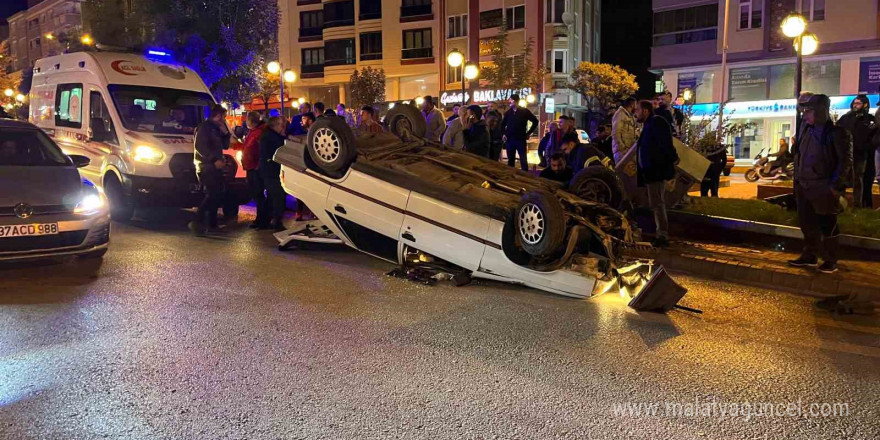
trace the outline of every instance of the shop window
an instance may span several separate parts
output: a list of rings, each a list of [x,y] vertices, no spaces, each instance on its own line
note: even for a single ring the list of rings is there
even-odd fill
[[[503,20],[503,13],[502,9],[495,9],[493,10],[484,11],[480,13],[480,29],[489,29],[502,26]]]
[[[739,0],[740,10],[740,18],[739,29],[743,30],[760,28],[762,24],[762,6],[763,0]]]
[[[561,24],[563,23],[562,16],[565,11],[565,6],[566,0],[546,0],[546,17],[547,23],[556,23]]]
[[[379,32],[360,33],[360,60],[364,61],[367,60],[377,60],[382,59],[382,33]]]
[[[775,65],[770,66],[770,86],[769,99],[789,99],[795,97],[795,75],[796,67],[794,63],[789,64]]]
[[[448,38],[455,38],[467,36],[467,14],[452,16],[448,17]]]
[[[403,31],[403,40],[402,59],[432,58],[433,57],[431,31],[430,27],[423,29],[419,29]]]
[[[731,99],[739,102],[748,101],[766,100],[768,93],[769,70],[768,66],[751,67],[734,69],[730,69],[729,82],[729,95]]]
[[[56,126],[76,128],[82,128],[82,106],[83,88],[82,84],[59,84],[56,91],[55,114],[55,122]]]
[[[692,103],[696,104],[705,103],[710,103],[715,102],[713,95],[714,81],[715,73],[710,71],[701,71],[703,72],[680,73],[678,77],[678,85],[677,90],[680,95],[686,89],[691,89],[693,94]]]
[[[525,6],[523,5],[507,8],[506,9],[505,18],[505,22],[508,30],[521,29],[525,27]]]
[[[658,12],[654,13],[653,41],[654,46],[681,44],[717,39],[718,17],[718,4],[711,4],[686,8]]]

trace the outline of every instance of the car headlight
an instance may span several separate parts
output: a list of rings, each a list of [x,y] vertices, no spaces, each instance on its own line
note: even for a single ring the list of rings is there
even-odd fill
[[[160,149],[145,145],[139,145],[135,147],[133,157],[135,161],[152,164],[160,164],[166,155]]]
[[[74,214],[85,215],[91,215],[97,213],[105,207],[106,203],[106,199],[102,192],[95,190],[86,192],[74,208]]]

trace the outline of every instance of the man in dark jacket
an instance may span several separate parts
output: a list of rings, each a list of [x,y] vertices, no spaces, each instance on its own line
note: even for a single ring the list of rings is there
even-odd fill
[[[281,165],[273,160],[275,152],[285,143],[284,130],[284,121],[279,117],[273,117],[268,120],[268,128],[261,137],[259,142],[260,150],[260,172],[268,193],[272,208],[273,226],[274,231],[284,231],[283,217],[286,206],[286,195],[282,187],[280,179]]]
[[[637,120],[644,125],[636,146],[637,150],[637,178],[639,187],[647,187],[648,201],[655,218],[656,230],[656,237],[652,244],[657,247],[663,247],[668,246],[668,220],[664,198],[666,182],[675,176],[675,167],[679,159],[673,143],[672,130],[669,124],[662,116],[653,114],[653,104],[649,101],[642,101],[639,105]]]
[[[540,161],[539,166],[544,167],[548,166],[547,160],[554,153],[547,150],[552,148],[553,145],[557,145],[561,139],[561,133],[558,129],[558,122],[550,122],[547,133],[543,137],[539,143],[538,154]]]
[[[490,139],[489,130],[484,120],[482,120],[482,109],[477,105],[471,105],[466,109],[463,117],[461,117],[462,127],[462,133],[464,140],[464,150],[469,153],[488,158],[490,153]]]
[[[835,126],[830,117],[830,99],[825,95],[817,94],[800,103],[803,109],[803,125],[797,142],[794,147],[795,165],[794,189],[800,226],[804,236],[805,245],[801,256],[788,262],[795,267],[817,267],[818,255],[822,256],[823,262],[817,269],[824,273],[837,272],[837,253],[839,234],[837,216],[841,210],[840,197],[844,193],[852,173],[853,154],[852,149],[852,138],[846,130]]]
[[[497,110],[491,109],[487,114],[486,119],[486,123],[489,130],[490,140],[490,145],[489,158],[496,161],[500,160],[501,153],[504,147],[503,139],[502,116]]]
[[[509,166],[514,166],[516,162],[516,155],[519,154],[520,164],[522,171],[528,171],[528,164],[526,155],[527,139],[538,130],[538,119],[526,108],[519,107],[519,96],[513,93],[509,100],[510,108],[505,114],[502,123],[502,127],[506,140],[506,149]]]
[[[574,173],[573,169],[567,165],[566,155],[560,151],[551,155],[548,160],[549,166],[540,172],[539,178],[540,177],[559,182],[567,187],[573,177]]]
[[[266,129],[266,123],[262,120],[261,116],[258,112],[252,111],[247,114],[246,123],[249,131],[241,147],[242,153],[241,161],[242,167],[246,172],[246,179],[251,195],[255,202],[256,206],[256,218],[249,228],[259,228],[263,229],[268,228],[270,216],[268,202],[265,195],[266,189],[259,171],[260,158],[259,145],[259,140]]]
[[[285,132],[285,136],[305,135],[307,132],[303,129],[302,118],[306,113],[310,113],[312,109],[311,103],[305,102],[299,106],[300,114],[293,116],[293,117]]]
[[[198,208],[195,219],[189,223],[190,230],[197,235],[203,235],[209,228],[213,229],[218,227],[217,220],[217,211],[223,200],[225,189],[225,183],[223,173],[226,161],[222,151],[229,147],[231,135],[225,122],[226,109],[218,104],[212,107],[209,119],[201,124],[196,131],[194,156],[198,180],[205,191],[205,196]],[[205,222],[207,216],[207,229]]]
[[[874,116],[870,114],[870,105],[867,96],[862,94],[857,96],[851,103],[851,111],[839,119],[838,126],[847,130],[852,137],[853,149],[853,205],[858,208],[865,206],[864,199],[867,160],[873,160],[875,136],[878,129],[878,124]],[[868,195],[870,198],[870,190],[873,183],[873,175],[867,178],[871,186],[868,186]]]

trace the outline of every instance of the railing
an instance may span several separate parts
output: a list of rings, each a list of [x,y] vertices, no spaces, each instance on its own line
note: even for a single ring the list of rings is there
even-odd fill
[[[322,36],[323,31],[323,27],[300,27],[299,37],[317,37]]]
[[[354,25],[355,21],[354,18],[344,18],[336,20],[325,20],[324,25],[325,28],[339,27],[344,26],[349,26]]]
[[[381,52],[375,53],[364,53],[362,52],[360,56],[360,60],[362,61],[373,60],[381,60],[382,58],[382,54]]]
[[[328,66],[349,65],[356,64],[356,60],[352,57],[353,58],[345,58],[333,59],[325,58],[324,62],[324,66]]]
[[[381,19],[381,11],[362,11],[359,15],[359,20],[364,21],[362,20]]]
[[[324,64],[316,64],[312,65],[302,65],[301,70],[302,73],[305,74],[324,73]]]
[[[401,6],[401,11],[400,15],[402,18],[407,17],[417,16],[428,15],[432,14],[432,6],[430,3],[425,5],[421,5]]]
[[[408,59],[429,58],[433,57],[433,51],[431,46],[426,48],[406,48],[402,49],[402,59]]]

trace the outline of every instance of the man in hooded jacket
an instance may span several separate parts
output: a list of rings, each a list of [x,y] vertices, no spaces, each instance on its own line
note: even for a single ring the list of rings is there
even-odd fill
[[[862,94],[857,96],[851,103],[851,110],[839,119],[838,126],[848,131],[852,137],[853,151],[853,175],[852,179],[853,189],[853,205],[858,208],[865,206],[865,195],[871,197],[870,186],[868,186],[868,192],[865,194],[865,180],[873,186],[873,176],[866,176],[866,169],[868,160],[873,160],[876,146],[874,143],[877,139],[878,123],[874,116],[870,114],[870,104],[867,96]]]

